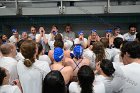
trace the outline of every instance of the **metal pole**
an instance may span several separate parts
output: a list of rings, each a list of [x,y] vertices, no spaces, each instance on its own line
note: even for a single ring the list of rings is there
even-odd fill
[[[107,13],[111,12],[110,11],[110,0],[107,0]]]

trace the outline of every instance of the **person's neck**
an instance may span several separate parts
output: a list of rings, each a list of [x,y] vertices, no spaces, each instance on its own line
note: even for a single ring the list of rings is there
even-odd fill
[[[105,77],[109,77],[107,75],[102,72],[99,74]]]
[[[133,63],[133,62],[138,63],[140,64],[140,59],[138,58],[134,58],[136,59],[130,59],[130,62]]]
[[[58,62],[54,61],[54,64],[61,65],[62,65],[62,61]]]
[[[3,57],[9,57],[13,58],[15,57],[11,54],[7,54],[9,55],[3,55]]]

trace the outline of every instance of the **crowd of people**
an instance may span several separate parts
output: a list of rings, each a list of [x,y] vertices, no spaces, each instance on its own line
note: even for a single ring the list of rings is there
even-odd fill
[[[119,33],[121,31],[120,27],[116,27],[112,30],[107,30],[104,37],[99,36],[95,29],[91,30],[91,34],[86,38],[83,31],[79,31],[77,36],[72,30],[71,25],[66,25],[64,33],[59,33],[57,25],[53,25],[49,34],[47,34],[43,26],[39,27],[38,32],[35,26],[31,26],[30,33],[24,32],[20,35],[17,29],[12,29],[13,35],[8,39],[6,35],[7,34],[3,34],[0,39],[0,93],[139,93],[140,89],[140,71],[139,73],[140,67],[140,34],[137,30],[136,25],[129,25],[128,32],[123,35]]]

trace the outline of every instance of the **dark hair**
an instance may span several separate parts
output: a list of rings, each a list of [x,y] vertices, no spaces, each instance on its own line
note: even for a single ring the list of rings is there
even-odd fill
[[[21,44],[26,40],[21,39],[23,40],[21,40],[16,43],[17,49],[18,47],[17,51],[20,52],[20,50]]]
[[[58,41],[62,41],[62,37],[60,33],[56,35],[55,35],[54,39]]]
[[[121,55],[123,58],[124,54],[128,53],[130,58],[140,58],[140,43],[136,41],[129,41],[131,42],[126,42],[121,49]]]
[[[56,40],[54,43],[54,48],[57,47],[59,47],[63,49],[64,47],[64,42],[62,41]]]
[[[94,52],[96,56],[96,62],[101,61],[103,61],[101,60],[105,58],[105,52],[104,47],[102,43],[103,42],[98,41],[96,42],[94,42],[92,46],[93,46],[92,49],[93,53]]]
[[[24,41],[21,45],[21,52],[25,59],[24,61],[24,65],[27,67],[33,66],[32,65],[35,61],[34,54],[35,56],[36,50],[36,43],[34,41],[30,40],[28,40]]]
[[[118,26],[114,27],[113,31],[114,30],[120,30],[120,28],[121,27]]]
[[[0,69],[0,85],[1,87],[4,79],[4,77],[6,77],[7,76],[5,71],[1,66]]]
[[[57,30],[59,28],[55,25],[51,25],[53,26],[50,28],[56,27]]]
[[[81,93],[93,93],[93,82],[95,78],[94,72],[93,71],[89,66],[85,65],[83,66],[79,69],[77,76],[78,74],[78,78],[80,86],[82,90],[81,89]]]
[[[140,42],[140,33],[139,31],[136,35],[136,39]]]
[[[60,71],[55,70],[50,72],[49,72],[44,79],[43,84],[43,93],[66,93],[65,86],[64,78],[63,77]]]
[[[38,42],[36,42],[38,49],[38,54],[36,55],[38,60],[39,57],[39,54],[42,52],[43,48],[42,44]]]
[[[115,48],[121,49],[120,48],[121,44],[123,43],[123,39],[119,37],[116,37],[113,42]]]
[[[130,29],[130,28],[135,27],[133,28],[137,28],[135,24],[130,24],[129,27],[129,31]]]
[[[106,49],[109,45],[109,39],[105,38],[101,38],[101,40],[100,40],[103,44]]]
[[[103,59],[100,64],[100,68],[102,69],[103,73],[107,75],[108,76],[112,76],[112,75],[115,71],[114,66],[113,68],[113,64],[110,60],[106,59]]]

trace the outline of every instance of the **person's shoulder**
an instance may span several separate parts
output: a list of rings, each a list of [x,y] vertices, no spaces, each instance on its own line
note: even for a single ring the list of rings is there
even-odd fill
[[[69,92],[72,93],[80,93],[80,85],[79,87],[78,82],[71,82],[69,86]]]
[[[94,83],[94,87],[93,88],[95,93],[105,93],[105,86],[103,82],[99,81]]]

